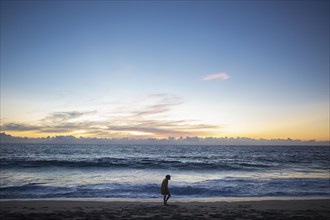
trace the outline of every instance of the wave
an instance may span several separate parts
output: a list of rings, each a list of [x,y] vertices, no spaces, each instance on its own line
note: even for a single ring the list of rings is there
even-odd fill
[[[254,171],[269,172],[274,170],[293,169],[299,170],[314,169],[322,172],[330,170],[329,151],[327,148],[284,147],[230,146],[215,146],[211,147],[203,146],[139,146],[91,145],[72,145],[68,146],[56,145],[39,145],[35,146],[31,145],[1,145],[0,150],[0,165],[2,169],[13,168],[41,168],[45,167],[76,168],[82,169],[87,168],[103,168],[152,169],[203,170],[233,171]]]
[[[118,168],[145,169],[169,169],[192,170],[248,170],[255,169],[270,168],[275,165],[267,163],[249,163],[247,162],[235,163],[231,161],[209,161],[204,159],[194,160],[166,160],[147,158],[127,158],[129,159],[119,158],[104,157],[102,158],[93,159],[69,160],[56,159],[38,160],[34,160],[18,159],[14,160],[2,159],[0,165],[3,168],[12,168],[55,167],[64,167],[87,168],[97,167]]]
[[[218,179],[200,182],[192,184],[170,184],[170,190],[172,195],[177,198],[181,198],[192,197],[196,198],[219,197],[251,197],[274,196],[330,196],[329,184],[327,179],[303,179],[299,178],[293,179],[279,179],[257,180],[234,178]],[[64,187],[65,186],[52,186],[41,183],[32,183],[19,186],[0,187],[0,199],[30,198],[118,198],[160,198],[160,184],[150,183],[139,184],[125,183],[89,184]]]

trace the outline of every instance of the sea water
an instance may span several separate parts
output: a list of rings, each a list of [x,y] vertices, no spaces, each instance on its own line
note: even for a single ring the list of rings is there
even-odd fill
[[[330,147],[304,146],[145,146],[103,145],[78,145],[14,144],[0,144],[0,199],[54,199],[63,198],[82,199],[99,198],[128,199],[141,198],[145,199],[160,198],[160,184],[168,173],[172,176],[169,184],[170,192],[174,198],[252,198],[266,197],[271,198],[287,197],[292,198],[330,197]]]

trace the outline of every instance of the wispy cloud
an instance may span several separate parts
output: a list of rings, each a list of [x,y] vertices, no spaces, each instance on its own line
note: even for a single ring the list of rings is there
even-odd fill
[[[1,126],[1,130],[8,131],[32,131],[41,129],[43,127],[28,124],[20,123],[7,123]]]
[[[39,131],[39,132],[44,133],[68,133],[73,132],[79,130],[91,130],[92,128],[92,123],[88,122],[74,122],[68,123],[62,122],[64,123],[58,123],[47,125],[45,124]]]
[[[134,112],[134,116],[149,116],[162,113],[166,113],[166,112],[170,111],[171,108],[184,103],[182,99],[179,97],[173,95],[167,94],[156,94],[154,95],[149,96],[150,98],[155,99],[156,99],[155,102],[156,103],[150,104]]]
[[[48,122],[53,122],[51,123],[59,122],[63,122],[74,119],[81,117],[81,116],[91,114],[96,113],[96,111],[88,112],[71,111],[69,112],[55,112],[50,114],[46,117],[43,120],[43,121]]]
[[[142,100],[135,101],[123,106],[119,109],[108,112],[92,111],[65,111],[51,112],[47,115],[39,120],[28,123],[24,122],[18,123],[9,122],[2,125],[2,131],[12,131],[21,133],[30,131],[36,133],[47,135],[75,135],[91,137],[120,137],[141,136],[148,137],[189,136],[200,136],[221,129],[221,126],[210,124],[202,124],[198,121],[185,118],[174,119],[170,117],[172,111],[175,107],[184,103],[184,99],[172,94],[155,94],[146,97]]]
[[[218,79],[225,80],[229,79],[229,75],[226,73],[218,73],[214,74],[211,74],[204,77],[203,80],[205,81]]]

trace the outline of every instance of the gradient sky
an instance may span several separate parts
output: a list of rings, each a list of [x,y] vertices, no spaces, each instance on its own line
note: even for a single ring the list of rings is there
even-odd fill
[[[135,1],[1,1],[1,130],[12,135],[35,137],[66,135],[90,137],[141,137],[196,136],[268,138],[281,138],[329,140],[329,1]]]

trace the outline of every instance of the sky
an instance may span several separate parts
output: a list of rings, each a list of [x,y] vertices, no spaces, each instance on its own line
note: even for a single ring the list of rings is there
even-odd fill
[[[77,137],[140,138],[157,138],[194,136],[209,137],[288,138],[306,140],[313,139],[323,141],[330,140],[329,131],[329,1],[1,1],[1,131],[17,136],[42,137],[61,135],[72,135]]]

